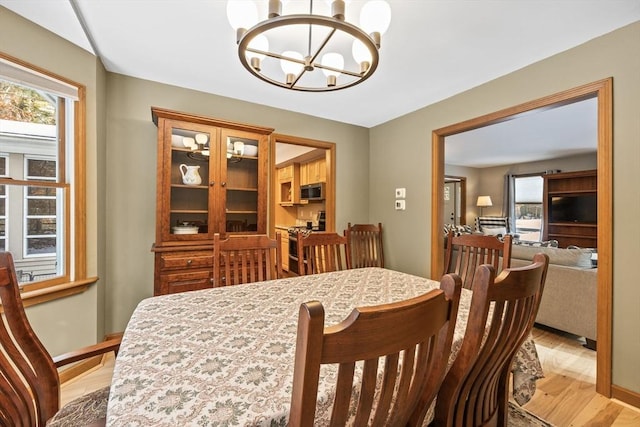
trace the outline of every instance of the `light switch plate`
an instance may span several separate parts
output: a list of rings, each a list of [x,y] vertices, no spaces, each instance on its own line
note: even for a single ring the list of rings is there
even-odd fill
[[[396,200],[395,203],[395,210],[404,210],[406,209],[406,205],[405,200]]]
[[[405,198],[406,196],[406,188],[396,188],[395,191],[395,197],[398,198]]]

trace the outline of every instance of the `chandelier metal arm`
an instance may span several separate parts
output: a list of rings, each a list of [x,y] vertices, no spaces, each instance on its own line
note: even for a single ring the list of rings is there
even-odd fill
[[[332,29],[325,39],[320,45],[310,60],[311,63],[315,63],[316,59],[325,47],[335,33],[336,32],[336,28],[332,28]],[[309,50],[309,56],[311,56],[310,51],[310,47]]]
[[[298,14],[273,17],[259,23],[244,32],[237,42],[240,61],[246,69],[259,78],[274,85],[295,90],[316,92],[340,89],[352,86],[366,80],[376,70],[378,63],[378,45],[373,38],[354,25],[338,19],[319,15],[312,15]],[[250,42],[257,36],[275,28],[284,27],[295,25],[304,25],[330,27],[330,32],[312,57],[302,60],[286,57],[280,54],[249,47]],[[363,43],[371,53],[372,58],[371,63],[365,71],[356,72],[351,70],[334,68],[330,66],[315,62],[317,58],[337,31],[347,34]],[[283,59],[303,65],[303,69],[296,77],[292,83],[278,81],[260,72],[260,68],[255,70],[247,60],[245,52],[253,52],[277,59]],[[311,72],[315,68],[324,69],[355,77],[351,82],[331,87],[314,87],[296,86],[301,77],[307,72]],[[308,70],[304,68],[311,65]]]
[[[303,58],[302,60],[286,56],[276,53],[253,48],[247,47],[246,51],[267,56],[276,59],[285,60],[303,65],[306,65],[306,62]],[[311,62],[315,68],[326,69],[332,71],[338,72],[355,77],[361,77],[361,73],[355,72],[345,69],[340,69],[319,63],[314,62],[315,57],[316,58],[320,51],[318,51]]]

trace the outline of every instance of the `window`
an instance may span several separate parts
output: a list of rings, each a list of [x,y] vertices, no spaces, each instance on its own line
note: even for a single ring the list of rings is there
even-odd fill
[[[541,175],[530,176],[515,176],[515,213],[516,233],[520,235],[520,240],[529,241],[540,241],[541,239],[543,207],[542,203],[543,197],[543,179]]]
[[[84,202],[83,185],[78,185],[85,179],[76,169],[78,153],[82,153],[84,142],[76,136],[83,133],[82,115],[77,116],[83,109],[80,93],[84,88],[0,54],[0,250],[12,252],[19,282],[24,292],[66,283],[87,284],[84,254]]]

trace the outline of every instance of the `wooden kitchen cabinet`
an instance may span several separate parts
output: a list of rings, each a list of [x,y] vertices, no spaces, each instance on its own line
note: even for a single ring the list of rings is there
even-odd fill
[[[293,178],[294,168],[294,164],[289,165],[278,169],[278,178],[280,182],[285,182],[290,180]]]
[[[266,233],[268,157],[268,141],[273,129],[241,124],[153,107],[152,118],[158,129],[157,148],[156,239],[152,249],[155,255],[154,295],[186,291],[211,287],[213,233]]]
[[[326,182],[326,160],[323,156],[323,158],[319,158],[300,165],[300,175],[301,185],[313,184],[315,183]]]
[[[292,206],[300,203],[300,164],[294,163],[277,170],[279,180],[278,181],[278,201],[281,206]]]

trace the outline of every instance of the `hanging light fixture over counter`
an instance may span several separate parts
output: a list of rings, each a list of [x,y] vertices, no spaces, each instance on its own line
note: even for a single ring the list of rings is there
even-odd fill
[[[369,78],[378,66],[381,36],[387,29],[390,23],[391,15],[388,3],[382,0],[372,0],[362,3],[359,26],[350,23],[346,8],[356,5],[348,0],[327,0],[321,1],[307,0],[268,0],[267,18],[259,21],[259,9],[267,4],[267,0],[227,0],[227,14],[230,24],[236,31],[239,58],[244,67],[255,76],[271,84],[293,90],[317,92],[341,89],[355,85]]]

